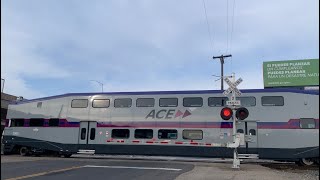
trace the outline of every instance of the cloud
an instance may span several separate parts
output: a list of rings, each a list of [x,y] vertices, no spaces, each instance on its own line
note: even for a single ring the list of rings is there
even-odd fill
[[[220,81],[214,82],[212,75],[220,75],[220,64],[218,60],[212,60],[212,56],[231,52],[232,58],[226,59],[225,68],[225,75],[236,71],[236,76],[244,79],[242,88],[263,88],[262,73],[262,61],[277,60],[315,58],[319,56],[319,19],[316,15],[319,11],[318,6],[319,2],[310,0],[306,1],[261,1],[257,2],[249,1],[236,2],[232,38],[231,42],[231,25],[232,5],[233,1],[229,1],[229,24],[227,30],[227,4],[223,1],[205,1],[207,6],[208,18],[214,41],[212,48],[203,9],[202,1],[183,0],[173,1],[169,0],[159,1],[142,0],[138,1],[77,1],[31,0],[27,2],[11,0],[4,0],[2,4],[2,20],[1,39],[2,77],[6,78],[5,91],[12,94],[24,95],[29,98],[74,92],[100,91],[101,87],[89,80],[95,80],[105,83],[105,91],[164,90],[207,89],[220,89]]]
[[[2,36],[1,43],[1,76],[6,79],[4,92],[8,92],[15,95],[22,96],[32,97],[36,97],[40,95],[45,95],[45,93],[40,90],[41,89],[37,90],[30,86],[26,80],[26,78],[39,79],[59,79],[64,78],[69,76],[70,74],[61,67],[57,65],[51,60],[48,57],[44,56],[37,52],[38,47],[33,38],[32,34],[27,33],[16,29],[10,29],[9,26],[5,32],[1,31]]]

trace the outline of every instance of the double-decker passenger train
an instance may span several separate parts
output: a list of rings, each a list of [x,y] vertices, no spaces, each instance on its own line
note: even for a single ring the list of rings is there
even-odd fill
[[[39,152],[44,153],[56,152],[67,157],[77,153],[141,155],[185,156],[202,157],[220,157],[225,158],[233,156],[233,149],[227,148],[225,144],[233,141],[232,129],[233,125],[232,121],[224,121],[220,116],[220,112],[228,98],[223,96],[222,91],[218,90],[201,90],[197,91],[169,91],[135,92],[93,93],[73,93],[30,100],[17,101],[9,105],[5,130],[3,134],[4,154],[18,152],[22,155],[26,155]],[[249,110],[249,117],[242,121],[237,121],[237,133],[245,133],[246,141],[245,145],[241,145],[237,152],[245,154],[255,154],[258,158],[263,159],[294,161],[309,165],[313,162],[319,162],[319,91],[311,91],[292,89],[252,89],[250,90],[242,90],[242,96],[236,99],[241,100],[241,105]]]

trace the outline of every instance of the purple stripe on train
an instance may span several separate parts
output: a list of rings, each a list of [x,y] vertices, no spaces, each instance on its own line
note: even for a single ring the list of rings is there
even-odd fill
[[[59,127],[80,127],[80,122],[70,122],[66,119],[60,119],[59,123]]]
[[[233,122],[164,122],[154,121],[134,122],[130,122],[97,122],[97,127],[116,127],[121,128],[119,127],[134,128],[233,128]],[[257,128],[260,129],[300,129],[300,119],[291,119],[287,122],[257,122]],[[60,119],[59,123],[59,127],[80,127],[80,122],[70,122],[66,119]],[[319,119],[315,119],[315,128],[319,130]],[[24,123],[24,127],[29,127],[29,119],[25,119]],[[49,120],[45,119],[43,127],[49,127]],[[7,128],[9,124],[9,121],[7,118],[5,125]]]
[[[258,129],[300,129],[300,119],[291,119],[287,122],[259,122],[257,123]],[[315,129],[319,129],[319,119],[315,119]]]
[[[120,128],[121,127],[132,128],[136,127],[137,128],[147,128],[147,127],[151,128],[155,127],[160,128],[233,128],[233,123],[231,122],[97,122],[97,127],[116,127]],[[300,120],[298,119],[291,119],[287,122],[257,122],[257,128],[260,129],[300,129]],[[69,122],[65,119],[63,119],[65,123],[64,125],[60,124],[61,127],[79,127],[80,123],[78,122]],[[315,119],[316,129],[319,129],[319,119]]]

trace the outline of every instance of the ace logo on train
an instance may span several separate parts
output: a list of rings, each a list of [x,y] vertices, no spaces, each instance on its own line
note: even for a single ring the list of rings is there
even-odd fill
[[[180,117],[184,118],[192,114],[187,110],[183,111],[185,112],[178,110],[177,111],[174,109],[163,109],[158,111],[154,110],[151,110],[145,118],[148,119],[148,118],[155,119],[153,118],[160,119],[168,119]]]

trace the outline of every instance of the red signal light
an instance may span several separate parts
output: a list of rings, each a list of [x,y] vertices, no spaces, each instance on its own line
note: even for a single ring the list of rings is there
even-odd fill
[[[226,109],[223,111],[223,115],[226,116],[230,116],[231,112],[227,109]]]
[[[227,107],[226,107],[222,109],[220,113],[221,118],[225,120],[228,120],[232,117],[233,113],[232,109]]]

